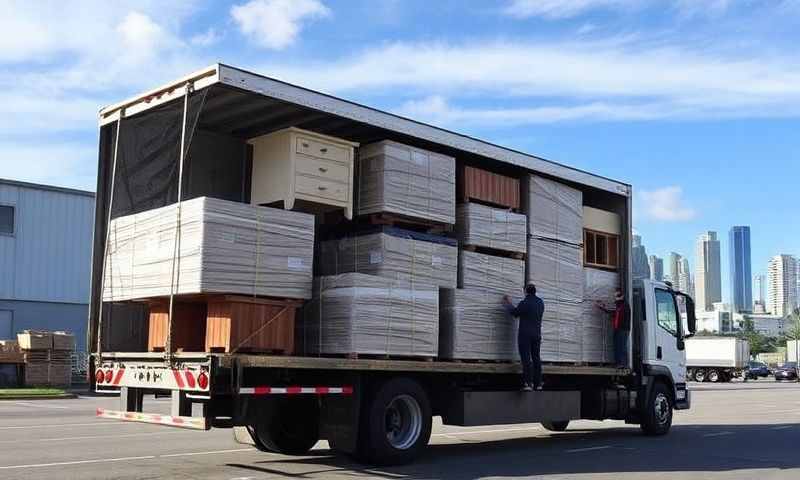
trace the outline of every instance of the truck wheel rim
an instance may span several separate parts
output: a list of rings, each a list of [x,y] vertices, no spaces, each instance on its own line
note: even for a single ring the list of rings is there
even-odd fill
[[[717,382],[719,378],[719,376],[717,372],[712,372],[707,376],[709,376],[709,380],[712,382]]]
[[[420,435],[422,427],[422,414],[421,409],[417,401],[411,395],[399,395],[392,400],[386,409],[385,416],[385,424],[387,441],[394,449],[404,450],[409,448],[415,444]]]
[[[667,397],[663,393],[659,393],[656,397],[654,403],[654,410],[655,416],[659,424],[662,425],[666,424],[668,420],[670,409],[669,401]]]

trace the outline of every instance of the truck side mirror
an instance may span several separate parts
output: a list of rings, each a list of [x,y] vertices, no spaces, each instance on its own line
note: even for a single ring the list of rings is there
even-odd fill
[[[696,324],[697,322],[695,312],[695,305],[693,300],[690,296],[683,294],[684,299],[685,301],[687,317],[687,327],[688,333],[686,336],[686,338],[693,336],[696,332]]]

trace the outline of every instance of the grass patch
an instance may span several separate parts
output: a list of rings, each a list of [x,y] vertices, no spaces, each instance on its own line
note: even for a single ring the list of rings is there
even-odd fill
[[[19,396],[48,396],[61,395],[66,393],[63,389],[55,388],[0,388],[0,400],[4,397]]]

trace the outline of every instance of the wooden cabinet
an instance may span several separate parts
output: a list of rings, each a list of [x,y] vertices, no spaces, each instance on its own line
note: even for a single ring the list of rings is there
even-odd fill
[[[173,307],[174,321],[171,336],[172,352],[200,352],[204,350],[207,309],[205,302],[184,302],[175,301]],[[169,318],[169,302],[165,300],[152,302],[149,309],[149,321],[148,352],[160,352],[165,350]]]
[[[458,172],[458,185],[459,201],[463,203],[475,201],[494,206],[508,208],[518,211],[520,207],[520,183],[518,179],[498,174],[470,166],[462,166]]]
[[[294,351],[294,338],[295,314],[302,302],[294,300],[286,300],[232,296],[221,296],[208,299],[208,310],[205,347],[207,352],[265,352],[291,355]]]
[[[291,127],[248,140],[253,147],[253,160],[251,202],[258,205],[271,204],[282,200],[285,209],[293,209],[297,200],[323,207],[323,211],[342,207],[346,218],[352,219],[354,150],[359,144]]]

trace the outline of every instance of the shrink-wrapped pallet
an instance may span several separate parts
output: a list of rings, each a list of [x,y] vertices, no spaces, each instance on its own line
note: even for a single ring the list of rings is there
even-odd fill
[[[530,175],[528,179],[528,233],[536,237],[557,240],[578,245],[583,244],[583,199],[582,192],[561,183],[534,175]]]
[[[525,260],[496,256],[475,252],[460,250],[459,255],[458,282],[459,288],[493,293],[501,296],[505,294],[514,295],[521,294],[524,288],[525,272]]]
[[[440,293],[440,308],[439,327],[440,331],[439,356],[444,359],[467,360],[514,360],[518,358],[517,349],[517,320],[510,316],[502,303],[502,295],[480,290],[442,289]]]
[[[416,283],[433,285],[445,288],[455,288],[457,281],[458,250],[456,241],[452,239],[390,227],[385,227],[377,231],[360,233],[353,236],[320,242],[319,268],[322,275],[334,275],[342,273],[355,272],[374,275],[411,285]]]
[[[386,212],[448,224],[455,223],[455,158],[391,141],[385,140],[360,147],[358,168],[359,190],[357,209],[358,215]]]
[[[181,202],[180,250],[175,260],[175,294],[223,293],[268,296],[284,298],[311,298],[314,234],[314,216],[309,214],[251,205],[206,197]],[[110,224],[103,301],[118,301],[170,295],[177,220],[177,203],[167,206],[115,219]]]
[[[569,302],[549,301],[545,300],[545,309],[542,324],[542,334],[541,355],[542,361],[557,362],[582,362],[582,348],[583,336],[581,330],[582,302]]]
[[[348,273],[340,275],[317,277],[314,281],[314,297],[304,309],[302,335],[305,354],[364,354],[433,357],[438,354],[439,329],[439,289],[433,286],[398,282],[386,278],[358,273]]]
[[[522,214],[474,203],[467,203],[457,206],[456,230],[460,241],[463,245],[471,245],[505,251],[522,253],[526,252],[527,217]]]
[[[620,285],[619,273],[590,268],[584,268],[585,280],[585,299],[583,303],[583,362],[609,363],[613,361],[613,333],[611,323],[611,316],[596,306],[594,302],[599,301],[613,309],[615,291]]]
[[[540,297],[547,301],[578,303],[582,301],[584,296],[584,278],[581,247],[553,240],[530,237],[528,241],[528,254],[527,258],[528,266],[527,281],[536,285]]]

